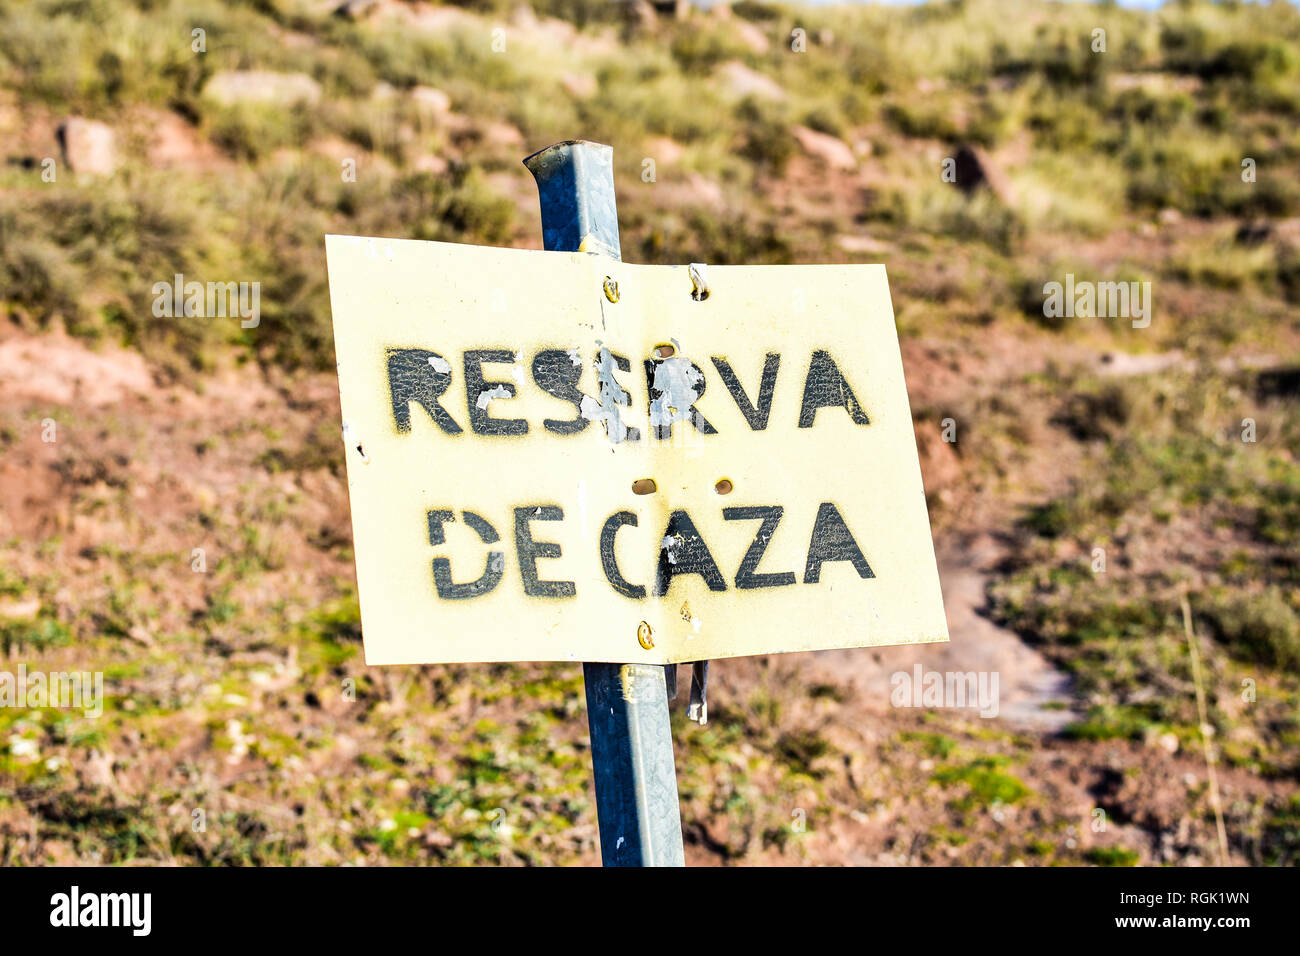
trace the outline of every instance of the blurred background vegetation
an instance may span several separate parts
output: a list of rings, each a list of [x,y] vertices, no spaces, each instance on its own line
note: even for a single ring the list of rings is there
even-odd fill
[[[1297,14],[1289,5],[1173,3],[1154,14],[1089,4],[952,1],[909,8],[795,8],[765,3],[736,3],[729,14],[638,20],[631,4],[600,1],[427,7],[381,3],[353,20],[325,2],[132,3],[70,0],[4,5],[0,72],[15,150],[41,113],[107,121],[117,129],[123,169],[110,181],[44,186],[13,154],[4,174],[2,289],[7,310],[35,326],[58,318],[77,334],[124,339],[170,367],[208,367],[234,338],[250,357],[291,367],[331,368],[331,340],[320,236],[329,230],[497,244],[536,240],[520,155],[574,134],[615,145],[625,249],[640,261],[778,262],[852,259],[836,236],[855,232],[908,244],[909,273],[974,242],[965,278],[985,310],[1015,312],[1018,276],[1038,282],[1040,237],[1065,259],[1065,236],[1103,237],[1126,217],[1290,217],[1300,213]],[[255,337],[190,323],[161,338],[142,305],[154,280],[176,272],[262,277],[267,314]],[[837,138],[873,170],[871,195],[790,215],[765,186],[799,152],[796,125]],[[1210,234],[1163,267],[1178,277],[1241,291],[1300,296],[1296,250],[1215,245]],[[940,180],[938,160],[963,143],[1018,150],[1014,201],[972,201]],[[250,70],[274,72],[278,80],[238,98],[204,94],[212,76]],[[284,77],[309,78],[312,96],[276,95]],[[645,188],[644,158],[654,159],[666,189]],[[342,181],[338,164],[349,156],[359,164],[356,183]],[[169,169],[150,161],[160,138],[171,145]],[[1261,171],[1253,184],[1239,177],[1244,157]],[[1106,52],[1094,53],[1092,31],[1104,22]],[[206,53],[191,52],[191,32],[205,30]],[[506,53],[492,52],[492,29],[502,28]],[[938,146],[940,154],[897,146],[919,140]],[[411,94],[428,86],[446,95],[442,102]],[[805,31],[806,53],[792,52],[795,29]],[[160,124],[158,110],[184,119]]]
[[[804,6],[748,0],[707,10],[591,0],[408,2],[7,0],[0,7],[0,303],[9,336],[68,336],[98,355],[138,357],[158,395],[222,395],[223,375],[276,388],[287,407],[215,404],[204,414],[108,407],[91,412],[18,397],[6,401],[0,447],[17,474],[54,482],[74,516],[47,528],[31,516],[65,506],[16,496],[0,561],[0,596],[19,611],[0,614],[0,645],[11,662],[98,659],[123,697],[98,724],[55,713],[0,712],[0,856],[8,862],[162,860],[201,862],[565,862],[595,859],[579,678],[564,667],[419,668],[403,675],[361,668],[340,455],[323,234],[336,232],[539,248],[535,188],[519,160],[554,141],[578,137],[613,144],[625,258],[646,263],[886,262],[920,436],[950,414],[967,429],[948,463],[922,455],[940,551],[984,532],[999,541],[984,612],[1070,676],[1073,720],[1052,736],[940,715],[866,716],[833,680],[790,685],[764,662],[737,663],[706,729],[676,729],[688,841],[696,861],[1183,863],[1217,859],[1178,595],[1191,593],[1225,786],[1231,862],[1291,864],[1300,856],[1300,548],[1300,358],[1300,13],[1293,5],[1181,0],[1151,11],[1035,0],[947,0],[915,6]],[[1041,287],[1065,277],[1153,282],[1156,320],[1142,331],[1122,319],[1045,317]],[[261,282],[261,324],[153,317],[153,285],[178,273],[201,280]],[[46,462],[23,439],[49,413],[88,437]],[[222,541],[221,559],[180,599],[174,579],[199,536]],[[108,129],[87,156],[57,133],[72,117]],[[174,537],[159,542],[132,515],[150,500]],[[1107,807],[1118,829],[1105,838],[1084,833],[1091,807]],[[222,826],[196,835],[185,807],[214,805]],[[359,681],[357,710],[329,709],[344,677]],[[945,182],[944,161],[962,152],[975,172]],[[189,484],[175,502],[157,494],[168,471]],[[191,457],[159,459],[160,433]],[[790,806],[809,808],[807,831],[792,827]],[[1090,568],[1094,547],[1107,550],[1106,578]],[[80,518],[110,529],[88,545]],[[1257,421],[1258,442],[1241,442],[1242,419]]]

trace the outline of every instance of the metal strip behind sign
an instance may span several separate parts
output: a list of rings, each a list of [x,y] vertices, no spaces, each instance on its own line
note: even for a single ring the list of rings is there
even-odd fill
[[[816,649],[947,641],[946,624],[885,269],[879,265],[710,267],[704,297],[686,267],[631,265],[595,256],[361,237],[328,236],[327,253],[366,661],[371,664],[544,660],[664,663]]]

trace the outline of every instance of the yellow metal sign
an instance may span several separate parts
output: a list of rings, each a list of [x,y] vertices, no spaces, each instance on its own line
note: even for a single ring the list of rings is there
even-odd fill
[[[329,235],[327,253],[365,650],[368,664],[544,660],[666,663],[801,650],[947,641],[947,630],[884,266],[713,267],[692,277],[687,267],[633,265],[587,255]]]

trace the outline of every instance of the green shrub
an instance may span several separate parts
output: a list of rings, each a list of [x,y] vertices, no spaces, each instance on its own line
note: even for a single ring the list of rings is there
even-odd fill
[[[206,115],[209,137],[214,143],[237,159],[255,161],[282,147],[305,145],[314,130],[313,111],[304,108],[286,109],[273,105],[257,103],[244,103],[221,108],[209,108]]]
[[[1300,248],[1288,245],[1280,248],[1277,253],[1277,262],[1276,273],[1279,284],[1288,302],[1295,304],[1300,304]]]
[[[15,650],[38,653],[53,647],[67,646],[72,641],[72,634],[68,627],[61,622],[49,616],[42,616],[30,621],[0,621],[0,647],[6,655]]]
[[[978,758],[963,766],[942,768],[934,774],[934,780],[943,785],[964,784],[968,787],[967,795],[956,802],[959,808],[987,807],[997,804],[1015,804],[1032,792],[1020,779],[1001,770],[1005,758],[990,756]]]
[[[1209,622],[1215,637],[1227,646],[1231,654],[1244,662],[1289,669],[1300,668],[1300,615],[1281,588],[1273,586],[1258,593],[1224,593],[1215,595],[1200,612]]]
[[[724,26],[716,28],[703,27],[697,22],[677,24],[669,47],[671,54],[682,70],[690,74],[703,75],[725,61],[748,59],[751,55],[749,50],[735,34]]]
[[[1085,854],[1085,859],[1094,865],[1106,867],[1136,867],[1141,857],[1137,852],[1123,847],[1092,847]]]
[[[795,144],[785,108],[751,97],[746,97],[737,107],[736,114],[741,126],[741,141],[738,153],[757,165],[774,174],[779,174],[795,151]]]

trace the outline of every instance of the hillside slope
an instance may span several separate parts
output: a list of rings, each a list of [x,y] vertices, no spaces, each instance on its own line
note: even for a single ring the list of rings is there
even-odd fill
[[[59,709],[0,708],[0,863],[595,863],[598,855],[580,670],[555,664],[368,669],[362,664],[322,239],[329,231],[539,248],[535,187],[519,159],[552,141],[580,137],[613,144],[625,258],[645,262],[886,262],[954,636],[941,658],[901,650],[747,659],[717,665],[706,727],[673,718],[690,863],[1213,864],[1221,855],[1180,598],[1190,605],[1230,863],[1294,864],[1300,851],[1300,370],[1300,13],[1288,5],[1176,3],[1156,12],[1015,0],[844,9],[745,3],[675,19],[642,6],[563,0],[532,4],[329,3],[36,0],[0,8],[0,640],[5,670],[102,669],[109,694],[102,718]],[[890,706],[889,675],[919,660],[929,667],[1003,674],[1002,714]],[[158,315],[156,286],[174,278],[260,284],[259,321]],[[1149,281],[1150,325],[1088,309],[1049,315],[1045,284]]]

